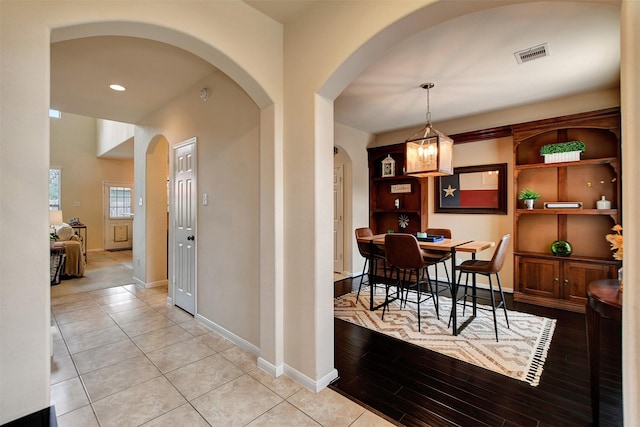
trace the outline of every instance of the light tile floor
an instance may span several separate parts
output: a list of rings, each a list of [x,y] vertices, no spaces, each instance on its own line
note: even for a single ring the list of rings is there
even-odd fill
[[[274,378],[257,368],[256,357],[211,330],[180,309],[166,305],[167,287],[142,289],[131,284],[116,287],[52,297],[53,347],[51,374],[51,403],[55,408],[60,426],[209,426],[388,426],[392,424],[328,388],[316,394],[305,389],[285,376]]]

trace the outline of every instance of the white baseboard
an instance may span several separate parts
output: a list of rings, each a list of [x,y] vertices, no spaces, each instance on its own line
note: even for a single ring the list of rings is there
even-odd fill
[[[258,367],[265,372],[272,376],[277,378],[283,374],[284,370],[283,365],[277,366],[272,364],[266,360],[258,356]]]
[[[150,288],[164,286],[168,286],[168,281],[167,279],[163,279],[163,280],[153,282],[149,282],[145,283],[145,288]]]
[[[136,283],[135,282],[136,286],[140,287],[143,289],[147,288],[151,288],[163,286],[168,286],[168,282],[169,283],[167,279],[162,280],[153,282],[145,282],[134,276],[133,279]]]
[[[236,345],[258,357],[258,367],[274,377],[278,377],[283,374],[300,384],[312,392],[316,393],[327,387],[333,381],[338,377],[338,373],[335,368],[328,374],[318,380],[314,380],[287,365],[279,366],[274,365],[260,357],[260,348],[252,344],[199,314],[195,314],[195,319],[201,322]]]
[[[195,314],[194,318],[204,324],[236,345],[256,356],[260,356],[260,349],[256,346],[240,337],[227,330],[214,322],[213,322],[199,314]]]
[[[145,282],[134,276],[133,279],[136,283],[136,285],[138,285],[142,287],[143,288],[145,288]]]
[[[310,391],[317,393],[325,388],[333,381],[338,377],[338,372],[336,369],[332,369],[331,372],[318,380],[314,380],[305,375],[293,368],[285,364],[284,370],[284,374],[291,379],[296,382],[300,384]]]

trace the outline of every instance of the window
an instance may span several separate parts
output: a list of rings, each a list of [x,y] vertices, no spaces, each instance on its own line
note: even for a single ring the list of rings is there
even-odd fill
[[[60,198],[61,190],[61,168],[51,168],[49,171],[49,210],[59,210],[61,209],[60,205],[61,197]]]
[[[124,219],[122,218],[130,219],[132,212],[132,192],[130,187],[119,187],[113,186],[109,188],[109,213],[110,219]]]

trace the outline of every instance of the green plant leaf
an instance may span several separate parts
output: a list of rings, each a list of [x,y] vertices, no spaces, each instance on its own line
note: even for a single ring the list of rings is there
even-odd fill
[[[519,192],[518,197],[519,200],[525,200],[530,199],[534,200],[538,199],[541,195],[533,190],[528,188],[524,188]]]
[[[543,156],[546,154],[551,154],[568,152],[579,151],[583,153],[585,152],[586,148],[584,143],[580,141],[569,141],[567,142],[558,143],[552,144],[548,144],[541,147],[540,151],[540,155]]]

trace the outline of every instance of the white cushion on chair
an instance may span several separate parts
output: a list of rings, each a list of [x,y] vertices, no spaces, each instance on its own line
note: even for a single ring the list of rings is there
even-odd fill
[[[74,231],[72,227],[70,225],[66,224],[61,224],[63,225],[56,226],[56,233],[61,241],[66,241],[71,240],[71,239],[74,235]]]

